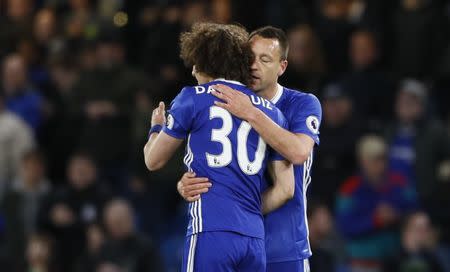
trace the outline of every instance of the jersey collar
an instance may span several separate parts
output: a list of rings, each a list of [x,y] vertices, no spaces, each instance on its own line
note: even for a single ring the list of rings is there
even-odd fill
[[[275,104],[278,102],[281,97],[282,96],[284,87],[279,84],[277,84],[277,91],[275,95],[271,100],[272,103]]]
[[[238,81],[231,80],[227,80],[223,78],[219,78],[212,80],[215,81],[221,81],[237,85],[240,85],[245,86],[245,85]]]

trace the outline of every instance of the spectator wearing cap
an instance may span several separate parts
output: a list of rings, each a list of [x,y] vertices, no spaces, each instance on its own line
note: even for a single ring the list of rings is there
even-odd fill
[[[362,134],[364,130],[362,124],[353,113],[353,102],[347,93],[340,84],[335,83],[327,86],[324,90],[322,95],[323,115],[323,122],[321,126],[321,134],[323,139],[315,157],[316,162],[313,166],[312,177],[314,181],[311,185],[310,191],[313,196],[323,199],[327,206],[333,208],[336,196],[336,192],[343,180],[352,174],[356,166],[355,153],[355,144],[357,140]]]
[[[400,246],[396,229],[403,216],[415,209],[417,205],[415,192],[403,175],[388,170],[387,157],[387,145],[380,136],[369,135],[364,137],[358,142],[357,153],[360,169],[358,173],[346,180],[339,190],[337,200],[336,215],[337,225],[347,242],[347,249],[353,269],[372,269],[378,272],[384,258],[394,253]]]
[[[390,146],[390,152],[389,156],[391,168],[406,175],[412,182],[418,192],[421,202],[429,213],[433,221],[444,228],[450,229],[450,216],[447,212],[442,212],[442,207],[450,207],[450,201],[448,197],[449,187],[448,183],[440,182],[438,169],[449,161],[450,155],[450,140],[445,128],[442,124],[432,117],[428,117],[426,113],[427,95],[427,89],[425,85],[419,81],[412,79],[406,79],[401,84],[396,98],[395,107],[395,121],[386,130],[386,134],[387,140]],[[443,238],[450,243],[450,237]],[[450,236],[444,232],[444,236]]]
[[[31,128],[18,116],[7,110],[5,103],[5,97],[3,92],[0,87],[0,165],[0,201],[5,190],[17,174],[19,169],[21,159],[23,155],[34,147],[35,143]]]

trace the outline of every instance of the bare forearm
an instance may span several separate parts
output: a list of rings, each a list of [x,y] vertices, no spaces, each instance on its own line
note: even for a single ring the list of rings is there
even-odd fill
[[[273,182],[273,186],[269,187],[262,195],[262,210],[263,214],[268,213],[280,207],[289,200],[293,198],[295,191],[295,180],[293,170],[293,166],[289,161],[284,160],[282,161],[272,161],[268,166],[268,172]]]
[[[262,213],[265,214],[269,213],[277,209],[287,202],[290,199],[287,193],[283,192],[283,190],[279,187],[270,187],[263,193],[262,198]]]
[[[309,146],[305,143],[295,134],[281,127],[274,122],[258,108],[255,107],[249,112],[247,120],[250,124],[264,140],[264,141],[285,158],[294,164],[301,164],[306,161],[311,151]]]
[[[147,142],[144,147],[144,157],[145,163],[148,169],[151,170],[152,166],[152,148],[156,139],[158,135],[158,133],[152,133],[149,138]]]

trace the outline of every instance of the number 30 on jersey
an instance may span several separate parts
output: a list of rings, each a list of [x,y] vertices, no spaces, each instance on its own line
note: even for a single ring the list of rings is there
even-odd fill
[[[206,153],[207,162],[210,167],[224,167],[232,162],[232,145],[229,136],[233,129],[233,120],[231,115],[227,110],[213,105],[210,109],[210,120],[217,118],[223,119],[223,126],[219,129],[213,129],[211,135],[211,140],[220,143],[222,146],[222,153],[217,155]],[[247,175],[255,175],[261,170],[266,150],[266,143],[258,136],[258,146],[253,161],[250,161],[248,157],[247,144],[248,137],[251,127],[249,123],[245,121],[242,121],[237,131],[237,158],[240,169]]]

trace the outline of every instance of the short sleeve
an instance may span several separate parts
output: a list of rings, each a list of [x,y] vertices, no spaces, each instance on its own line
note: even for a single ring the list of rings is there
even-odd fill
[[[283,156],[274,150],[275,149],[270,148],[269,151],[269,158],[268,156],[269,161],[279,161],[286,160]]]
[[[302,101],[297,98],[298,102],[293,101],[292,105],[293,105],[289,118],[289,130],[294,133],[300,133],[305,134],[309,136],[314,140],[316,144],[320,144],[319,134],[319,130],[321,122],[322,116],[322,111],[320,103],[318,99],[312,94],[307,94]]]
[[[288,122],[284,116],[281,111],[278,110],[277,113],[276,120],[274,120],[279,126],[285,129],[288,129]],[[283,160],[287,160],[284,157],[272,148],[269,145],[269,158],[268,156],[269,161]]]
[[[187,88],[183,88],[182,90],[172,102],[168,114],[166,123],[163,129],[165,133],[173,137],[180,139],[185,139],[189,133],[191,129],[192,123],[194,119],[194,104],[191,89]]]

